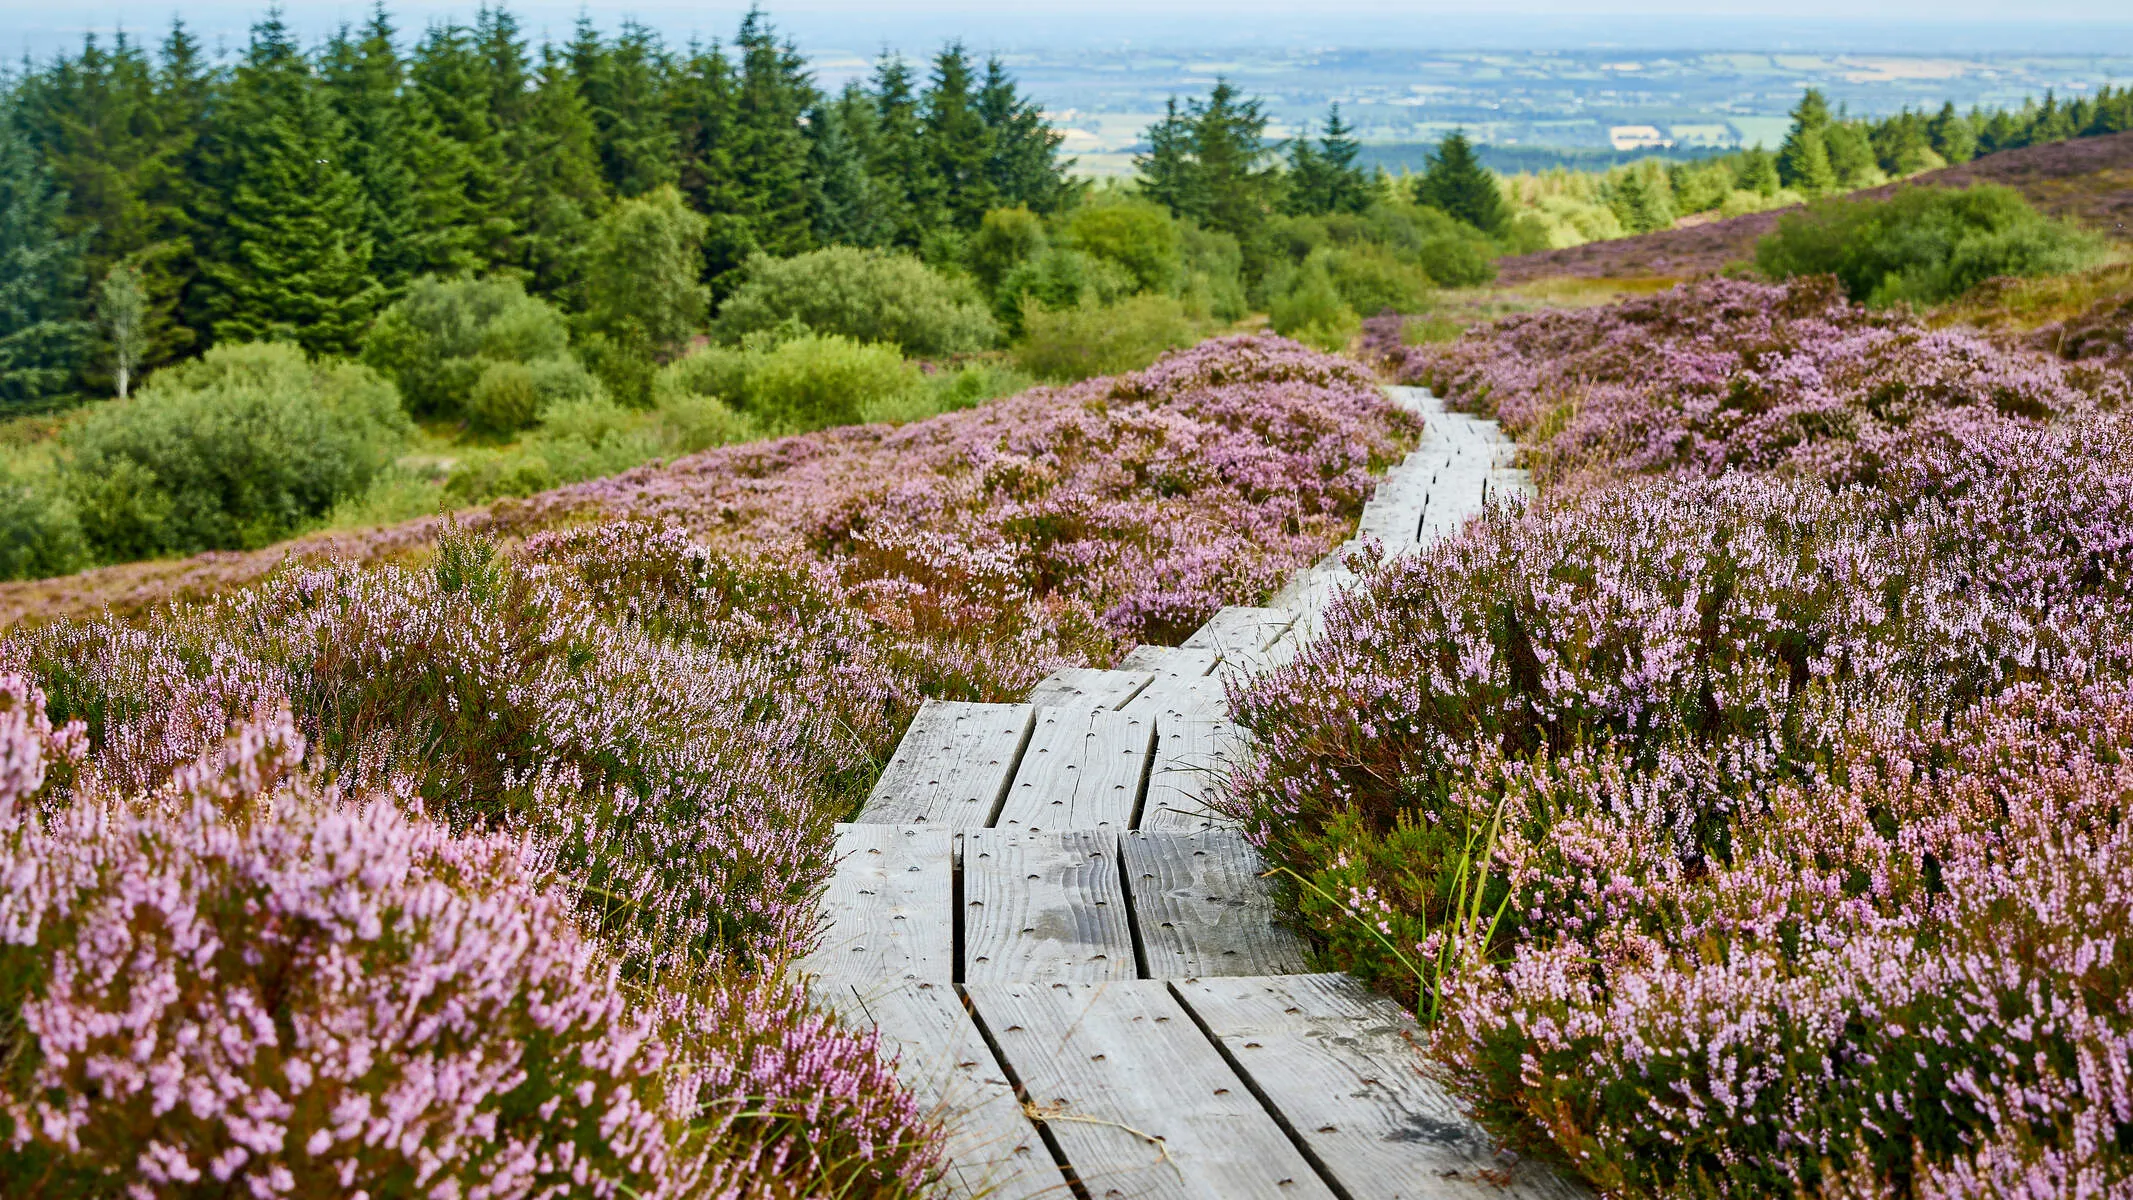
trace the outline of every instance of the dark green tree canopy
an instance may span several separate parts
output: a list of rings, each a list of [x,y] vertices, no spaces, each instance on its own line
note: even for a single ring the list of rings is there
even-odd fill
[[[1416,202],[1437,209],[1487,234],[1501,234],[1509,227],[1510,211],[1493,173],[1483,167],[1463,131],[1454,131],[1441,142],[1414,186]]]

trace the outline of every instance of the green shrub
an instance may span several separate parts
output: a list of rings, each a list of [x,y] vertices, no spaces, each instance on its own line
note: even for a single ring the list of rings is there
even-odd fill
[[[1000,283],[1017,265],[1043,254],[1048,245],[1042,219],[1025,207],[988,210],[966,247],[966,262],[973,277],[989,292],[997,291]]]
[[[996,303],[1003,325],[1011,332],[1019,333],[1022,328],[1022,310],[1029,300],[1048,310],[1062,311],[1090,304],[1101,306],[1112,304],[1136,291],[1135,279],[1123,266],[1080,250],[1056,246],[1011,270],[996,291]]]
[[[76,511],[49,469],[19,466],[0,457],[0,579],[32,579],[68,574],[90,565],[88,549]]]
[[[817,334],[836,335],[859,342],[888,343],[910,356],[944,356],[988,348],[998,339],[998,325],[969,280],[945,277],[908,254],[850,247],[832,247],[785,259],[757,256],[748,261],[744,279],[721,309],[715,328],[720,341],[739,343],[745,334],[771,330],[794,320]]]
[[[574,358],[560,357],[529,362],[491,361],[468,395],[465,410],[469,425],[482,432],[506,436],[533,425],[551,405],[564,402],[606,399],[601,384]]]
[[[64,484],[79,513],[84,537],[100,558],[122,561],[164,554],[257,547],[291,535],[324,516],[339,500],[362,492],[403,447],[410,428],[394,387],[368,367],[328,360],[308,361],[299,349],[281,344],[218,345],[199,360],[164,369],[132,398],[95,407],[65,438]]]
[[[663,430],[663,441],[669,454],[690,454],[715,447],[749,440],[760,435],[755,424],[726,401],[714,395],[681,391],[661,393],[654,404]]]
[[[658,456],[666,448],[657,415],[624,407],[600,396],[560,401],[550,406],[534,429],[517,444],[495,450],[470,452],[453,470],[443,492],[452,504],[472,504],[509,496],[523,496],[580,481],[622,472]]]
[[[621,347],[655,359],[674,352],[703,328],[709,309],[710,291],[701,284],[707,219],[693,211],[670,184],[640,197],[617,202],[593,227],[584,251],[586,304],[582,319],[584,330],[605,335]]]
[[[1268,309],[1275,332],[1330,351],[1344,348],[1359,330],[1360,320],[1335,285],[1325,265],[1329,255],[1323,252],[1311,256],[1301,267],[1292,271],[1274,287]]]
[[[921,387],[878,398],[865,406],[862,416],[866,422],[906,423],[972,407],[986,401],[1028,389],[1036,381],[1021,371],[991,363],[971,362],[925,376]]]
[[[1024,336],[1015,349],[1016,363],[1038,378],[1060,383],[1143,368],[1166,350],[1194,344],[1206,331],[1180,298],[1143,292],[1107,306],[1088,303],[1056,311],[1046,309],[1032,302],[1025,305],[1023,313]]]
[[[1986,279],[1998,276],[2035,276],[2077,270],[2099,254],[2099,242],[2073,226],[2045,218],[2011,187],[1980,184],[1964,190],[1908,187],[1883,200],[1826,200],[1781,221],[1777,231],[1758,242],[1755,264],[1765,275],[1779,279],[1812,274],[1835,275],[1853,299],[1875,306],[1935,303],[1953,298]]]
[[[665,404],[669,397],[687,394],[714,397],[734,407],[745,403],[747,378],[760,362],[761,352],[751,348],[714,345],[696,349],[660,369],[653,385],[655,403]]]
[[[1224,231],[1204,229],[1191,222],[1183,222],[1180,228],[1180,254],[1185,281],[1180,291],[1188,306],[1204,312],[1221,322],[1234,322],[1244,317],[1250,310],[1243,279],[1244,260],[1241,246],[1236,237]]]
[[[1137,291],[1170,291],[1181,268],[1180,241],[1177,223],[1165,207],[1144,200],[1121,198],[1090,202],[1073,210],[1064,221],[1064,234],[1073,246],[1124,269],[1133,279]]]
[[[1426,306],[1431,294],[1433,279],[1421,267],[1402,261],[1389,248],[1368,243],[1326,253],[1324,263],[1332,284],[1348,307],[1358,314],[1375,314],[1388,309],[1398,312],[1415,312]]]
[[[1421,247],[1415,260],[1435,283],[1443,287],[1468,287],[1486,284],[1495,278],[1496,270],[1491,249],[1487,242],[1468,236],[1454,234],[1429,239]]]
[[[468,396],[491,363],[560,358],[568,354],[568,328],[560,312],[526,293],[517,278],[442,280],[426,276],[379,316],[365,340],[361,359],[395,382],[409,409],[417,415],[454,418],[463,414]]]
[[[868,405],[912,390],[918,386],[918,372],[889,345],[859,342],[837,335],[813,335],[782,343],[764,355],[746,379],[744,411],[761,426],[783,432],[802,432],[861,421]]]

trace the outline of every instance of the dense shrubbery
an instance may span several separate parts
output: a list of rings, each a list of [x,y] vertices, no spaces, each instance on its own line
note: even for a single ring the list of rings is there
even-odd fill
[[[642,1194],[902,1196],[929,1169],[934,1144],[867,1041],[843,1034],[761,973],[807,945],[838,819],[858,800],[922,698],[1007,699],[1059,663],[1110,661],[1126,642],[1181,635],[1223,604],[1251,600],[1345,535],[1369,486],[1369,469],[1398,454],[1412,429],[1355,367],[1270,340],[1240,339],[1172,357],[1141,375],[1031,396],[901,429],[848,429],[718,451],[677,467],[601,481],[490,515],[517,550],[452,533],[419,565],[286,565],[257,586],[140,616],[49,624],[0,641],[0,686],[0,875],[26,882],[0,898],[0,997],[27,1016],[0,1034],[0,1175],[99,1186],[105,1172],[221,1170],[241,1183],[387,1187],[416,1170],[517,1196],[583,1165],[578,1191],[612,1178]],[[158,1086],[200,1096],[175,1108],[156,1102]]]
[[[2099,249],[2095,239],[2064,223],[2045,219],[2013,189],[1996,185],[1979,185],[1964,189],[1905,187],[1886,199],[1868,201],[1828,200],[1781,221],[1778,230],[1757,244],[1756,266],[1773,279],[1825,273],[1839,278],[1851,298],[1879,308],[1901,303],[1928,305],[1951,299],[1990,277],[2048,275],[2072,270],[2095,258]]]
[[[1241,779],[1251,821],[1275,860],[1307,881],[1297,899],[1337,962],[1414,998],[1440,1022],[1432,1042],[1484,1116],[1521,1141],[1549,1143],[1596,1185],[1638,1194],[1903,1196],[2108,1195],[2128,1187],[2133,940],[2133,810],[2133,432],[2122,415],[2123,379],[1861,310],[1826,286],[1712,283],[1605,310],[1517,318],[1399,361],[1527,437],[1550,490],[1531,510],[1500,509],[1432,551],[1369,571],[1304,658],[1237,699],[1263,753]]]
[[[742,282],[719,310],[717,330],[722,339],[738,343],[745,334],[790,329],[894,345],[907,355],[933,357],[988,349],[998,338],[997,326],[972,287],[939,274],[911,255],[836,246],[787,259],[751,258]]]
[[[486,373],[499,364],[525,365],[570,362],[568,327],[562,314],[546,303],[527,295],[516,278],[447,280],[425,277],[379,316],[366,338],[361,359],[396,383],[410,412],[417,416],[456,419],[471,415],[467,405]]]
[[[201,359],[160,372],[135,397],[94,409],[68,434],[63,483],[90,547],[103,558],[116,559],[260,546],[290,535],[364,488],[393,458],[406,434],[407,420],[393,387],[367,368],[347,363],[311,362],[294,346],[260,344],[217,348]]]
[[[1025,306],[1022,319],[1023,335],[1015,349],[1016,361],[1023,369],[1045,380],[1070,381],[1145,367],[1166,350],[1191,345],[1209,333],[1208,323],[1176,298],[1158,294],[1138,294],[1107,305],[1089,301],[1054,311],[1034,302]]]

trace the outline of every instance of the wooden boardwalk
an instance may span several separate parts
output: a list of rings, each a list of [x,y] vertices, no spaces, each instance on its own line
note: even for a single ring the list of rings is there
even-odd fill
[[[1249,741],[1227,718],[1225,686],[1237,676],[1276,669],[1307,649],[1334,594],[1352,578],[1342,560],[1368,536],[1403,554],[1455,529],[1493,496],[1527,488],[1494,424],[1444,412],[1425,390],[1390,389],[1428,423],[1422,445],[1386,477],[1363,513],[1358,539],[1296,576],[1268,608],[1225,608],[1178,648],[1139,647],[1114,670],[1064,669],[1041,683],[1024,704],[926,703],[854,824],[839,826],[839,866],[824,898],[825,936],[803,965],[815,994],[854,1021],[876,1026],[912,1089],[949,1130],[948,1195],[1019,1200],[1030,1197],[1351,1200],[1580,1196],[1584,1192],[1547,1171],[1503,1157],[1428,1072],[1412,1019],[1345,976],[1309,973],[1305,944],[1279,921],[1253,849],[1212,804]]]

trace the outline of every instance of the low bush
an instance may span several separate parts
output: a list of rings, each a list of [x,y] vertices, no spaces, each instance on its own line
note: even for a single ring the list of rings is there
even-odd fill
[[[987,349],[999,338],[997,324],[970,282],[941,275],[911,255],[850,247],[832,247],[785,259],[757,256],[749,261],[742,281],[720,309],[715,328],[721,340],[737,344],[746,334],[770,331],[793,322],[814,333],[895,345],[905,356],[934,357]]]
[[[1328,269],[1329,253],[1322,251],[1315,253],[1300,266],[1273,286],[1269,304],[1270,321],[1276,332],[1327,350],[1343,350],[1360,329],[1360,317],[1341,294]]]
[[[1999,185],[1979,185],[1964,189],[1905,187],[1884,200],[1826,200],[1781,221],[1777,231],[1757,243],[1756,268],[1775,280],[1814,274],[1835,275],[1852,299],[1878,308],[1900,303],[1927,305],[1949,300],[1990,277],[2033,276],[2073,270],[2095,259],[2100,249],[2095,239],[2070,225],[2043,217],[2014,189]]]
[[[560,357],[529,362],[491,361],[464,401],[466,417],[474,430],[505,436],[535,424],[552,405],[605,399],[603,387],[574,358]]]
[[[328,513],[339,500],[360,493],[398,453],[410,429],[395,389],[369,368],[351,363],[311,362],[295,347],[277,344],[219,345],[200,359],[159,371],[134,397],[92,408],[64,438],[63,483],[90,548],[103,560],[124,561],[163,554],[257,547],[289,536]]]
[[[1127,269],[1111,261],[1075,249],[1055,246],[1015,267],[1002,280],[995,292],[995,304],[1004,328],[1018,336],[1023,330],[1022,311],[1029,302],[1055,312],[1078,308],[1084,305],[1102,306],[1116,303],[1135,292],[1135,279]]]
[[[1041,379],[1063,382],[1137,369],[1153,362],[1164,351],[1191,345],[1207,333],[1206,325],[1175,297],[1146,293],[1130,296],[1106,306],[1085,301],[1071,308],[1053,311],[1032,303],[1025,304],[1022,316],[1024,334],[1013,350],[1018,367]]]
[[[744,413],[763,428],[785,432],[804,432],[860,421],[868,406],[910,393],[918,387],[918,372],[889,345],[861,343],[841,336],[811,336],[785,341],[762,356],[746,380]]]
[[[1078,205],[1067,214],[1062,223],[1063,238],[1071,246],[1124,269],[1133,280],[1132,291],[1166,292],[1173,290],[1182,266],[1179,225],[1165,207],[1141,199],[1107,197]]]
[[[1431,301],[1433,277],[1419,265],[1403,261],[1382,246],[1363,244],[1324,253],[1324,266],[1335,290],[1354,313],[1371,316],[1388,309],[1402,314],[1422,311]]]
[[[412,414],[454,419],[464,415],[467,401],[486,370],[496,363],[525,364],[568,357],[569,334],[563,316],[552,306],[527,294],[517,278],[443,280],[425,276],[377,318],[365,340],[361,360],[394,381]]]

